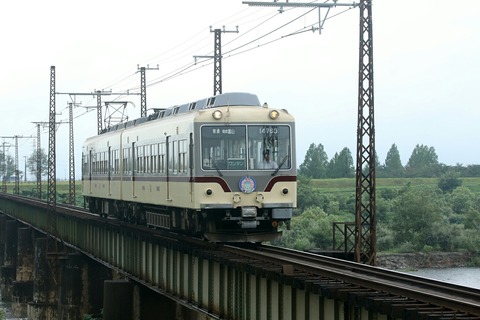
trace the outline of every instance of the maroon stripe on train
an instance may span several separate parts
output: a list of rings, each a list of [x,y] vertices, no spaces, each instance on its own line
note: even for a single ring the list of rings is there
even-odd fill
[[[275,184],[278,182],[292,182],[296,181],[296,176],[277,176],[273,178],[272,178],[267,185],[264,191],[266,192],[270,192]]]
[[[218,183],[222,188],[224,192],[231,192],[231,190],[230,188],[224,179],[217,177],[195,177],[194,180],[194,182],[203,183]]]

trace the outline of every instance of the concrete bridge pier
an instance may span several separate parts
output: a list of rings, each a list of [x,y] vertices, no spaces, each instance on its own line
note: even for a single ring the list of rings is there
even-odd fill
[[[81,309],[83,285],[82,284],[82,270],[84,265],[83,256],[78,253],[71,253],[67,255],[65,260],[62,260],[61,267],[61,280],[59,284],[58,301],[58,313],[60,319],[69,320],[82,319]]]
[[[3,266],[4,264],[5,243],[5,234],[7,217],[3,214],[0,214],[0,266]]]
[[[83,301],[82,310],[83,314],[88,314],[99,318],[103,308],[104,290],[104,282],[112,279],[112,270],[105,266],[89,258],[84,259],[85,264],[83,270],[82,276],[83,292]]]
[[[47,238],[37,238],[35,244],[34,274],[33,287],[33,300],[28,305],[28,319],[41,319],[50,320],[57,319],[57,308],[58,304],[57,299],[57,290],[56,279],[53,279],[52,275],[57,274],[57,265],[58,260],[57,259],[49,261],[47,255]]]
[[[127,280],[109,280],[105,282],[103,320],[164,320],[174,319],[197,320],[205,320],[209,318],[195,311],[188,309],[165,296]]]
[[[12,287],[13,283],[16,279],[17,246],[18,240],[18,230],[19,224],[14,220],[5,220],[5,236],[4,257],[4,261],[3,265],[0,269],[0,273],[1,281],[0,287],[2,299],[5,301],[12,301]]]
[[[13,283],[12,290],[13,301],[12,306],[12,312],[14,316],[21,318],[27,317],[27,312],[28,302],[32,301],[33,297],[34,248],[34,233],[32,229],[28,227],[29,228],[18,228],[18,245],[17,256],[16,279]]]

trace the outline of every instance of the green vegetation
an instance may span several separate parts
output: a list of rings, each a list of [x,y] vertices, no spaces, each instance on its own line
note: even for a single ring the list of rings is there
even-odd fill
[[[68,203],[69,187],[69,181],[56,181],[57,203]],[[29,181],[27,182],[19,182],[19,191],[20,195],[31,197],[36,197],[36,182]],[[76,205],[83,207],[83,198],[81,194],[81,181],[75,181],[75,193]],[[42,181],[42,199],[46,199],[47,195],[48,185],[46,181]],[[13,193],[14,187],[14,183],[7,183],[7,193]]]
[[[480,242],[480,178],[459,178],[442,176],[442,178],[377,178],[376,185],[377,250],[381,252],[462,251],[479,252]],[[313,249],[333,250],[333,222],[355,222],[355,179],[315,179],[299,176],[298,189],[298,208],[292,221],[291,230],[284,230],[284,236],[274,244],[302,250]],[[442,189],[442,183],[455,187]]]

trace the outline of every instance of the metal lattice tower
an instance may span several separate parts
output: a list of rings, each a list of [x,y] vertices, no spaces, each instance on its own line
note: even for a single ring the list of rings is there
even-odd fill
[[[42,161],[41,140],[41,134],[40,127],[43,126],[47,125],[48,127],[48,122],[33,122],[37,127],[37,133],[36,154],[36,193],[38,198],[41,199],[42,197],[42,185],[41,181],[42,175]]]
[[[56,217],[56,126],[56,118],[55,75],[55,66],[51,66],[50,73],[50,94],[49,117],[49,137],[48,160],[47,162],[48,166],[48,184],[47,197],[48,219],[48,225],[49,229],[48,231],[51,237],[56,237],[57,232]],[[56,242],[54,239],[55,247],[56,249]]]
[[[2,187],[1,191],[5,193],[7,192],[7,187],[6,183],[8,178],[7,173],[7,161],[5,147],[10,145],[5,142],[2,142],[3,152],[2,171],[3,172]]]
[[[15,179],[14,194],[19,194],[19,168],[18,149],[18,136],[15,136]]]
[[[97,99],[97,132],[99,135],[102,131],[102,108],[101,91],[96,91]]]
[[[222,93],[222,65],[221,42],[221,33],[239,33],[238,25],[234,31],[229,31],[225,30],[225,26],[223,26],[223,29],[214,29],[213,30],[211,26],[209,31],[214,33],[214,56],[194,56],[196,62],[196,58],[214,58],[214,86],[213,95],[217,95]]]
[[[320,7],[330,8],[340,6],[360,7],[360,37],[359,60],[358,105],[357,134],[356,176],[355,234],[354,259],[359,262],[376,265],[376,206],[375,201],[376,197],[375,190],[375,147],[373,66],[372,11],[371,0],[361,0],[359,5],[355,3],[339,3],[335,0],[331,3],[310,3],[268,2],[253,2],[247,1],[241,2],[251,6],[280,7],[280,12],[283,12],[283,7],[318,7],[320,17]],[[326,16],[323,21],[319,20],[319,31],[322,29]]]
[[[40,200],[41,198],[42,189],[41,184],[41,159],[42,155],[41,150],[41,146],[40,123],[37,123],[37,146],[36,150],[37,154],[36,165],[37,169],[36,176],[36,184],[37,196]]]
[[[76,201],[75,184],[75,168],[74,147],[74,141],[73,118],[73,103],[69,103],[69,204],[74,205]]]
[[[14,194],[19,194],[19,180],[20,182],[19,173],[19,164],[18,143],[18,139],[21,138],[32,138],[34,137],[30,136],[27,137],[15,135],[16,136],[4,136],[0,137],[4,139],[8,138],[16,140],[15,141],[15,149],[14,168],[15,179],[14,190]],[[4,156],[5,158],[5,149],[4,151]],[[6,164],[6,157],[5,159],[4,159]],[[5,185],[5,191],[6,189],[6,183]],[[6,179],[3,180],[6,181]]]
[[[141,118],[146,117],[146,112],[147,108],[146,103],[146,82],[145,67],[141,67],[140,69],[141,81]]]
[[[147,67],[140,67],[137,65],[138,70],[140,71],[141,79],[140,87],[141,91],[140,95],[141,97],[141,116],[142,118],[147,116],[147,107],[146,88],[146,70],[159,70],[158,64],[156,68],[150,68],[148,64]]]
[[[215,29],[210,31],[215,33],[214,34],[214,89],[214,95],[221,94],[222,92],[222,63],[221,42],[221,33],[238,33],[238,25],[235,31],[229,31],[225,30],[225,25],[222,29]]]
[[[221,46],[221,29],[216,29],[212,32],[214,32],[214,95],[221,94],[222,92],[222,66],[221,61],[222,63]]]
[[[373,59],[372,16],[372,0],[361,0],[359,8],[360,10],[360,34],[359,67],[358,107],[357,130],[356,180],[356,212],[355,216],[356,230],[355,255],[355,261],[372,265],[376,265],[376,206],[375,143],[374,110],[374,92]]]

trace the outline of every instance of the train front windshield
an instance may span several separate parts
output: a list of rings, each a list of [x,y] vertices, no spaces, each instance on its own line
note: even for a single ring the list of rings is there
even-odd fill
[[[201,128],[202,146],[202,169],[207,170],[276,170],[291,169],[291,128],[287,125],[230,125],[226,126],[204,126]]]

